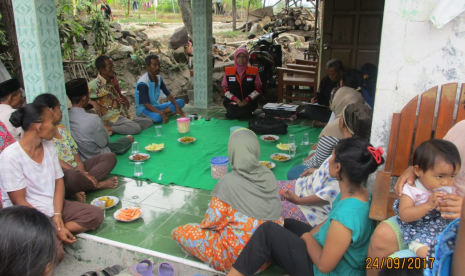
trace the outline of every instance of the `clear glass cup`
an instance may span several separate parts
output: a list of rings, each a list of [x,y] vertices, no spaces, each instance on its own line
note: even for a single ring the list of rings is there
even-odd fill
[[[139,176],[143,175],[142,163],[138,162],[137,161],[134,165],[134,176]]]
[[[309,143],[309,138],[308,133],[304,133],[302,139],[301,145],[308,145]]]
[[[156,127],[155,125],[156,135],[157,136],[159,136],[157,137],[161,136],[161,130],[162,126],[158,125]]]
[[[444,186],[431,190],[434,192],[442,192],[444,194],[456,194],[457,192],[457,188],[453,186]],[[444,214],[452,215],[455,213],[449,212],[444,212]],[[446,201],[450,201],[450,199],[446,199]]]
[[[195,115],[189,115],[190,121],[190,125],[194,125],[194,123]]]
[[[295,145],[295,138],[294,134],[290,134],[288,137],[288,144],[291,145]]]
[[[132,145],[132,146],[131,150],[132,154],[136,154],[139,153],[139,149],[138,144],[137,142],[133,142]]]
[[[290,144],[289,149],[289,154],[292,158],[293,157],[297,154],[296,153],[297,146],[293,144]]]

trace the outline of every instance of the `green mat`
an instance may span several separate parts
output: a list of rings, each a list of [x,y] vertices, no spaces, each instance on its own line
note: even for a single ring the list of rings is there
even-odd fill
[[[153,182],[167,185],[171,183],[178,185],[208,190],[212,190],[217,182],[211,176],[211,170],[210,159],[217,156],[227,156],[227,148],[231,126],[238,126],[247,127],[249,122],[233,120],[220,120],[212,118],[211,121],[196,121],[188,134],[178,134],[176,121],[171,119],[169,123],[162,125],[162,136],[157,138],[154,127],[144,130],[141,134],[133,136],[139,145],[140,152],[150,154],[150,158],[143,163],[143,174],[140,178],[147,179]],[[260,161],[273,161],[277,166],[272,170],[278,180],[286,180],[288,170],[293,167],[302,163],[302,159],[306,157],[312,144],[317,142],[318,136],[321,130],[309,127],[289,126],[287,135],[280,135],[280,141],[273,143],[268,143],[259,139],[261,150]],[[291,133],[295,135],[297,150],[296,156],[284,163],[279,163],[271,159],[270,155],[274,153],[288,153],[278,149],[276,145],[280,142],[287,143],[287,136]],[[123,155],[117,156],[118,163],[111,173],[127,177],[134,177],[134,165],[129,159],[130,151]],[[153,143],[164,143],[165,147],[161,152],[147,152],[144,147]],[[197,138],[193,144],[180,144],[177,139],[186,136],[191,136]],[[310,145],[300,146],[303,134],[308,132]],[[115,140],[122,135],[113,135],[110,140]],[[161,180],[158,180],[161,173],[163,174]]]

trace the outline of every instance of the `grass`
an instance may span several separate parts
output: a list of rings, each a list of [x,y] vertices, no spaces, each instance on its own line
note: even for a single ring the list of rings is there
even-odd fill
[[[215,35],[221,36],[225,38],[236,38],[240,36],[240,35],[244,35],[244,33],[240,31],[234,31],[230,30],[232,31],[227,31],[215,32]]]
[[[151,22],[174,23],[182,23],[181,13],[163,12],[165,13],[157,12],[156,19],[155,16],[154,11],[143,11],[139,10],[138,12],[133,12],[131,9],[129,16],[126,16],[126,13],[119,11],[115,11],[114,15],[115,21],[119,21],[121,23],[147,23]]]

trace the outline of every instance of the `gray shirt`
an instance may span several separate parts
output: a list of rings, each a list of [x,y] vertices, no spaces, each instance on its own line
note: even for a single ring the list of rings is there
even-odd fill
[[[98,155],[104,153],[109,153],[111,152],[108,146],[110,142],[108,132],[104,127],[102,121],[98,115],[88,113],[82,108],[72,107],[69,111],[69,117],[71,134],[78,146],[79,153],[83,162]]]

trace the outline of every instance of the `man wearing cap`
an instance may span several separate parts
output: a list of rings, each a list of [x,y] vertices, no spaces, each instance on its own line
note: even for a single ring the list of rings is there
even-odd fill
[[[152,119],[145,117],[137,117],[131,120],[128,113],[129,105],[128,99],[121,93],[119,85],[115,75],[114,66],[112,59],[109,56],[103,55],[96,59],[95,64],[99,73],[96,79],[95,79],[89,83],[90,101],[89,103],[93,106],[96,112],[101,118],[107,130],[119,134],[139,134],[141,130],[146,129],[153,125]]]
[[[10,133],[16,141],[20,139],[24,133],[22,128],[16,128],[11,124],[9,120],[12,113],[19,107],[23,104],[23,98],[22,93],[18,79],[14,78],[0,83],[0,120],[6,127]]]
[[[117,155],[126,153],[130,148],[134,140],[132,136],[128,135],[110,143],[109,137],[109,133],[103,125],[101,120],[98,115],[87,113],[84,108],[87,106],[89,99],[89,93],[87,81],[82,78],[78,79],[73,79],[65,84],[67,96],[68,96],[72,104],[72,106],[69,111],[69,117],[71,134],[77,144],[80,157],[83,162],[100,154],[112,152]]]

